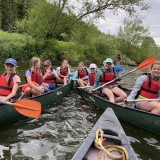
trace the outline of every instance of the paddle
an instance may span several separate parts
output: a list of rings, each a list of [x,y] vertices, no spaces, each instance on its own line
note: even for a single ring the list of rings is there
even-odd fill
[[[41,103],[33,100],[29,100],[23,99],[22,100],[18,100],[17,102],[12,103],[7,101],[5,102],[1,102],[1,103],[10,105],[14,107],[15,107],[15,108],[19,113],[28,117],[35,118],[39,118],[41,113],[42,107],[41,108]]]
[[[134,69],[121,76],[121,78],[139,69],[145,69],[149,68],[154,61],[157,61],[157,58],[153,56],[145,60]],[[119,79],[119,77],[116,78],[98,87],[92,90],[94,91],[98,89],[111,83]]]
[[[160,99],[136,99],[132,100],[124,100],[128,102],[133,102],[146,101],[160,101]]]
[[[89,88],[93,86],[85,86],[83,87],[78,87],[76,88],[82,89]],[[127,85],[127,83],[123,82],[120,82],[116,84],[120,85]]]

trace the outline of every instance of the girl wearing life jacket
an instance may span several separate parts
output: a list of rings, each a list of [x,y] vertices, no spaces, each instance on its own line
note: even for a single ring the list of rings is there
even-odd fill
[[[18,89],[21,82],[20,78],[17,74],[16,76],[16,70],[17,64],[16,60],[12,58],[8,58],[5,62],[4,65],[5,69],[5,73],[3,73],[0,77],[0,101],[3,102],[4,102],[11,99],[11,98],[15,97]]]
[[[60,80],[59,81],[59,82],[63,82],[65,87],[65,85],[67,85],[70,80],[71,70],[70,72],[68,60],[63,60],[61,66],[59,67],[57,67],[57,73]]]
[[[43,62],[43,65],[45,69],[43,73],[44,77],[43,75],[44,82],[48,84],[52,84],[56,85],[57,79],[60,80],[60,79],[57,74],[55,70],[53,68],[50,60],[47,60]]]
[[[117,87],[117,85],[114,81],[110,83],[108,83],[116,78],[116,76],[113,69],[112,64],[113,66],[113,60],[111,58],[107,58],[103,63],[104,65],[97,73],[95,80],[95,82],[93,88],[94,89],[96,88],[100,85],[106,84],[107,85],[101,88],[102,93],[106,95],[109,99],[109,101],[115,103],[123,101],[123,99],[127,97],[126,93],[121,90],[121,89]],[[119,73],[118,77],[121,78],[121,76]],[[115,94],[116,96],[116,97],[114,96]]]
[[[151,66],[151,71],[150,73],[141,75],[136,81],[135,85],[132,90],[130,94],[127,98],[127,100],[132,100],[138,97],[138,99],[160,99],[160,65],[160,61],[155,61]],[[159,101],[154,100],[156,101],[140,101],[136,103],[136,107],[142,110],[143,110],[156,114],[160,114],[160,100]]]
[[[78,80],[77,81],[80,85],[81,87],[85,87],[87,85],[88,81],[88,76],[90,72],[87,68],[86,69],[83,62],[81,62],[78,64],[78,68],[77,72],[76,70],[72,79],[74,80]]]
[[[32,57],[30,63],[30,70],[29,68],[26,72],[26,80],[28,84],[27,85],[25,89],[23,89],[26,97],[30,97],[30,94],[32,94],[32,96],[37,96],[43,93],[45,93],[43,92],[49,88],[49,85],[43,82],[44,78],[43,80],[42,72],[40,70],[41,63],[40,58],[34,57]]]

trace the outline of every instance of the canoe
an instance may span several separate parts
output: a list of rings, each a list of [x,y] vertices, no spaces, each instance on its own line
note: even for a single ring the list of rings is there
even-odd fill
[[[128,64],[128,66],[134,66],[132,67],[137,66],[138,66],[138,64]]]
[[[72,90],[73,82],[72,80],[68,85],[64,86],[58,87],[56,89],[42,95],[34,97],[29,98],[30,100],[34,100],[39,102],[43,105],[42,106],[43,109],[48,106],[54,106],[54,104],[61,100],[64,96],[65,96]],[[16,119],[24,118],[24,116],[17,112],[14,107],[11,106],[6,104],[1,104],[0,107],[0,125],[1,125],[12,122],[18,120]]]
[[[97,160],[98,158],[99,150],[95,145],[96,134],[97,130],[101,129],[104,133],[103,138],[105,138],[106,139],[103,145],[103,146],[107,147],[105,146],[111,147],[108,145],[111,145],[123,147],[125,148],[125,150],[128,154],[129,159],[134,160],[138,160],[138,159],[132,147],[131,146],[130,142],[127,137],[122,127],[115,114],[111,108],[107,108],[98,120],[90,132],[87,137],[77,151],[73,157],[72,160]],[[113,152],[119,156],[120,156],[120,153],[116,150]],[[103,153],[100,158],[100,159],[104,159],[104,151]],[[98,138],[100,138],[102,134],[98,134]]]
[[[87,90],[82,89],[78,89],[78,90],[85,99],[90,101],[93,103],[97,106],[105,110],[107,107],[111,107],[114,111],[118,118],[122,119],[123,120],[133,124],[137,126],[155,133],[160,135],[160,115],[153,114],[149,112],[143,111],[135,108],[135,106],[132,106],[130,105],[126,107],[122,107],[121,105],[109,102],[106,97],[107,96],[102,96],[98,94],[91,94],[86,91]],[[129,94],[131,90],[126,88],[120,87],[128,94]]]

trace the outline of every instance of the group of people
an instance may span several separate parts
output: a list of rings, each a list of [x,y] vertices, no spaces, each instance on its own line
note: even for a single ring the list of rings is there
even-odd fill
[[[121,80],[122,74],[120,73],[116,75],[114,70],[113,61],[111,58],[107,58],[107,59],[103,61],[103,67],[98,70],[96,64],[93,64],[95,63],[90,64],[90,71],[86,68],[85,68],[83,63],[81,61],[78,66],[78,71],[76,71],[73,80],[77,80],[81,87],[86,89],[90,92],[94,92],[98,90],[107,96],[110,102],[114,103],[123,102],[127,105],[130,102],[134,101],[134,99],[139,99],[136,103],[136,107],[139,109],[150,112],[156,114],[160,114],[160,61],[156,61],[152,63],[149,73],[145,73],[139,77],[136,81],[135,85],[132,90],[129,96],[122,90],[117,86],[116,80]]]
[[[117,86],[117,80],[121,80],[122,74],[120,73],[117,75],[114,70],[113,61],[111,58],[107,58],[107,59],[103,61],[103,67],[97,70],[97,65],[93,63],[90,64],[89,69],[85,67],[83,62],[78,63],[78,68],[71,80],[76,80],[80,85],[81,87],[86,89],[90,92],[100,92],[106,95],[111,103],[116,103],[121,102],[125,100],[125,102],[134,100],[138,98],[139,101],[136,103],[136,107],[143,110],[151,112],[151,113],[160,114],[160,100],[153,100],[140,101],[140,99],[160,99],[160,61],[155,61],[151,66],[151,72],[145,73],[138,78],[129,96],[127,98],[127,94]],[[51,90],[55,89],[57,83],[63,83],[63,85],[67,85],[70,80],[71,72],[69,68],[68,60],[63,60],[63,61],[60,67],[57,67],[57,71],[53,69],[51,61],[47,60],[43,62],[44,71],[43,72],[40,70],[41,62],[40,58],[36,57],[32,57],[30,61],[30,67],[25,73],[26,84],[24,84],[22,88],[22,92],[24,93],[25,97],[36,96],[40,95]],[[20,77],[16,74],[16,70],[17,64],[16,60],[12,58],[8,58],[4,63],[5,71],[0,77],[0,102],[7,101],[15,97],[19,88],[21,82]]]
[[[57,83],[63,83],[63,85],[68,85],[66,84],[70,81],[69,77],[71,74],[69,67],[68,68],[69,65],[67,60],[63,60],[61,66],[56,69],[58,70],[54,70],[53,68],[50,60],[47,60],[43,62],[44,71],[42,72],[40,69],[41,65],[41,61],[40,58],[36,57],[32,57],[30,61],[30,67],[25,73],[26,84],[23,85],[22,90],[22,91],[26,98],[27,98],[31,96],[37,96],[49,91],[55,89]],[[15,98],[21,82],[20,77],[16,74],[16,70],[17,64],[16,60],[12,58],[8,58],[4,63],[5,71],[0,77],[0,102],[4,102],[12,99]]]

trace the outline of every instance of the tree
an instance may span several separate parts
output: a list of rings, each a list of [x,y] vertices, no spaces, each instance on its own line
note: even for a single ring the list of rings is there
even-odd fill
[[[147,28],[144,28],[142,24],[142,20],[138,19],[140,18],[135,18],[137,19],[131,20],[125,19],[123,23],[123,27],[120,27],[118,33],[118,37],[120,37],[120,38],[125,40],[129,43],[133,45],[138,47],[141,46],[142,43],[144,39],[150,35],[150,34]]]
[[[94,19],[96,18],[103,17],[103,14],[106,9],[113,11],[113,12],[118,14],[119,10],[123,10],[131,14],[137,9],[135,8],[146,9],[149,7],[144,3],[144,0],[112,0],[108,1],[104,0],[73,0],[42,0],[38,0],[34,7],[29,14],[29,19],[26,20],[30,20],[29,25],[34,26],[32,23],[38,23],[35,21],[43,21],[42,25],[44,21],[48,22],[43,25],[47,27],[46,32],[46,39],[49,39],[57,37],[58,35],[65,34],[65,33],[70,31],[77,22],[79,20],[85,20],[86,22],[87,18],[90,18]],[[38,34],[42,34],[40,29]],[[51,9],[50,5],[54,6]],[[38,15],[41,18],[37,19]],[[48,3],[48,5],[46,4],[44,3]],[[70,16],[70,18],[67,17]],[[44,20],[47,19],[49,20]],[[38,27],[40,26],[35,26]]]
[[[27,10],[31,5],[33,0],[26,0],[28,1],[24,0],[0,0],[0,25],[1,29],[12,32],[15,30],[15,23],[18,19],[22,19],[26,16],[27,12]]]

